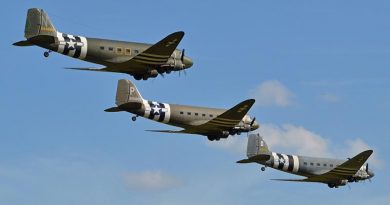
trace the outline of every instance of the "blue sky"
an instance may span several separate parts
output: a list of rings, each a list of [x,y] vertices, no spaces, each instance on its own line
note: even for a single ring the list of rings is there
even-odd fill
[[[390,70],[390,26],[388,22],[390,5],[388,1],[217,1],[117,1],[113,2],[79,1],[54,2],[50,1],[18,2],[12,1],[3,5],[1,22],[3,26],[1,49],[2,63],[0,78],[1,105],[0,112],[0,204],[152,204],[217,204],[290,203],[314,202],[318,204],[346,203],[355,204],[387,204],[390,198],[388,188],[389,181],[387,156],[389,152]],[[43,57],[43,49],[36,47],[21,48],[10,45],[22,39],[27,8],[44,8],[59,31],[84,36],[154,43],[173,31],[182,30],[187,33],[180,45],[194,61],[194,65],[185,76],[176,74],[136,83],[144,98],[166,102],[228,108],[247,98],[255,97],[258,103],[250,112],[263,125],[259,130],[274,151],[345,158],[371,147],[376,152],[369,162],[376,175],[371,183],[353,183],[350,188],[330,189],[321,184],[285,183],[268,180],[272,178],[293,178],[297,177],[269,169],[261,174],[259,165],[239,165],[234,162],[245,157],[246,135],[211,143],[199,136],[147,133],[145,129],[166,129],[171,127],[140,118],[133,123],[127,113],[106,113],[102,110],[114,105],[117,80],[122,78],[133,79],[121,74],[69,71],[62,67],[85,67],[91,64],[52,53],[48,60]]]

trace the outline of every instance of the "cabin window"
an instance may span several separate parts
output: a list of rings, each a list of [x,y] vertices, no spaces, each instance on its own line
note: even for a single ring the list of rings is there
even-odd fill
[[[139,52],[139,51],[135,49],[134,52],[136,54],[140,53]]]
[[[104,46],[100,46],[100,49],[103,50],[104,50]]]
[[[113,51],[114,50],[113,47],[109,47],[108,49],[109,51]]]
[[[116,50],[116,51],[118,54],[122,54],[123,51],[122,48],[118,47]]]
[[[213,115],[211,114],[208,116],[213,117]]]
[[[198,116],[198,113],[195,113],[195,116]]]
[[[304,165],[307,165],[307,162],[304,162]]]
[[[330,167],[333,167],[333,164],[330,164]]]
[[[180,114],[184,114],[185,113],[181,111]]]
[[[187,115],[191,115],[191,112],[187,112]]]
[[[317,166],[321,166],[321,164],[319,163],[317,163]]]
[[[205,115],[207,114],[202,114],[203,117],[207,116]]]
[[[131,55],[131,49],[130,48],[126,48],[125,51],[125,55]]]
[[[314,166],[314,163],[310,163],[311,166]]]
[[[328,164],[323,164],[324,167],[328,166],[326,165]]]

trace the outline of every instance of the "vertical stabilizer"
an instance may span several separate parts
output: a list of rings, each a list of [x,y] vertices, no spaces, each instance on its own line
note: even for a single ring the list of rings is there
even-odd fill
[[[32,8],[28,10],[27,15],[25,27],[25,37],[28,39],[32,37],[40,35],[44,35],[55,36],[56,34],[56,30],[54,26],[50,20],[47,14],[41,9],[36,8]]]
[[[116,104],[117,106],[130,102],[137,102],[142,103],[143,99],[141,95],[135,85],[129,80],[122,79],[118,81],[118,83],[116,97]]]
[[[260,134],[250,134],[248,138],[247,151],[247,156],[248,158],[259,155],[269,155],[270,153],[270,152],[266,143],[262,137],[261,138]]]

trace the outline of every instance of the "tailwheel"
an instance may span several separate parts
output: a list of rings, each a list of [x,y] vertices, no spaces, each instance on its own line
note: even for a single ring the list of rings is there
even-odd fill
[[[50,51],[45,51],[44,53],[44,57],[47,57],[45,58],[49,57],[51,51],[49,50]]]

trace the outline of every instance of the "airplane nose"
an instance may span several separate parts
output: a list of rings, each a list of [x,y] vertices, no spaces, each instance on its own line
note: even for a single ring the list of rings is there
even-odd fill
[[[369,178],[371,178],[375,176],[375,175],[372,171],[368,171]]]
[[[252,131],[257,129],[261,126],[255,121],[251,127],[251,129]]]
[[[183,63],[184,65],[185,63],[185,68],[189,68],[192,67],[193,63],[192,59],[188,57],[184,56]]]

